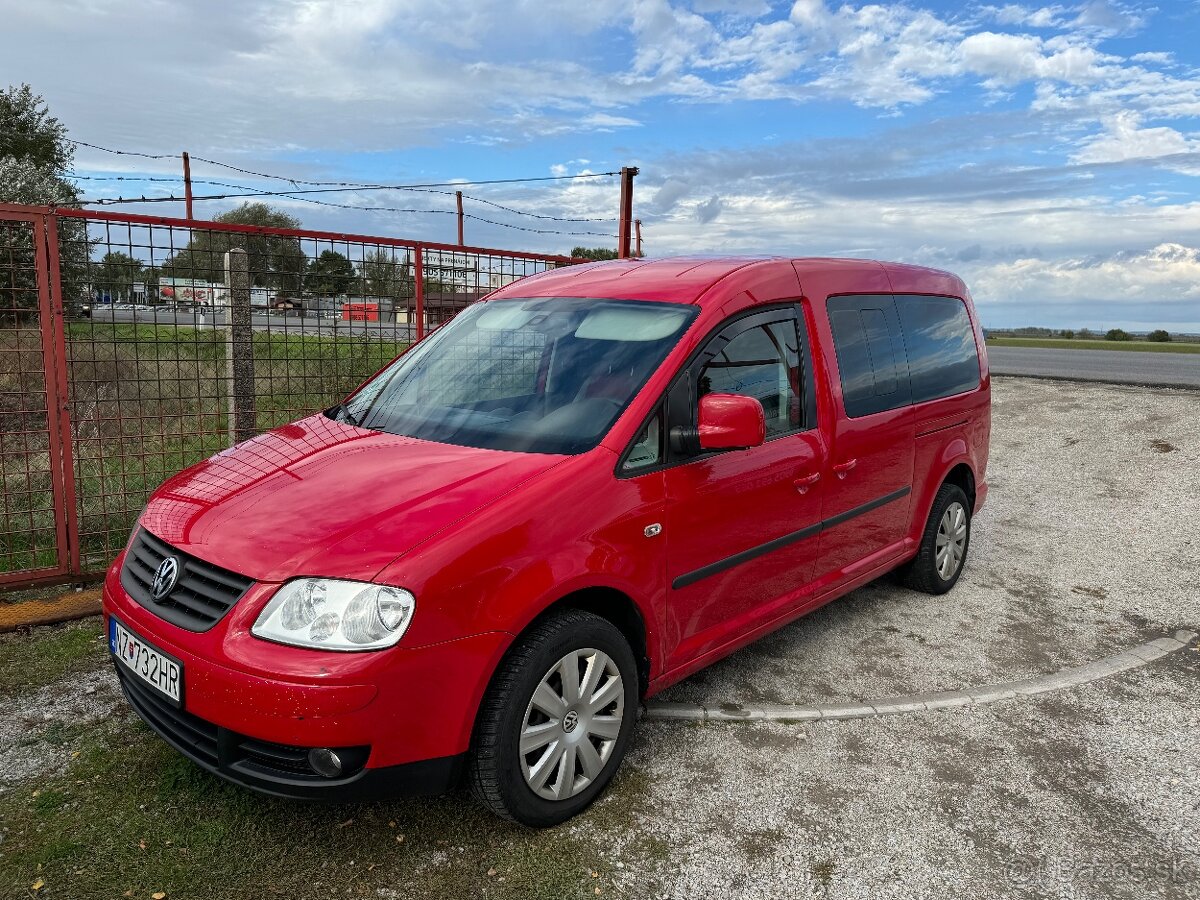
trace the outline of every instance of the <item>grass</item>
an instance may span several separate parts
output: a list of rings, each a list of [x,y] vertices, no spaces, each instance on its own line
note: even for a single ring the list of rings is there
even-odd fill
[[[1110,341],[1102,339],[1078,339],[1007,337],[996,336],[987,338],[987,346],[1008,347],[1030,347],[1048,349],[1080,349],[1195,354],[1200,352],[1200,343],[1133,341]]]
[[[0,636],[0,697],[14,696],[30,689],[57,681],[72,673],[93,670],[106,660],[107,646],[97,627],[96,620],[82,623],[75,623],[50,629],[39,629],[30,633],[19,632]]]
[[[0,792],[0,898],[148,898],[160,890],[171,900],[191,898],[325,900],[330,897],[445,898],[479,897],[542,900],[613,895],[616,853],[627,867],[640,861],[651,870],[669,863],[665,842],[638,834],[638,816],[650,801],[646,773],[626,766],[603,800],[575,824],[538,832],[496,819],[463,794],[351,806],[305,804],[264,798],[204,773],[162,742],[121,704],[114,718],[85,728],[50,729],[38,738],[57,747],[57,757],[69,760],[63,772]],[[21,682],[24,689],[51,683],[75,666],[95,666],[103,651],[95,620],[68,628],[46,629],[0,643],[0,680],[22,671],[37,673]],[[650,884],[639,876],[638,893]]]
[[[84,570],[102,569],[124,543],[135,518],[150,492],[169,476],[228,447],[228,393],[225,333],[218,330],[152,325],[71,322],[66,327],[77,513]],[[8,328],[0,336],[0,466],[4,503],[0,510],[0,572],[52,566],[57,558],[57,527],[53,503],[39,331],[33,328]],[[402,351],[406,344],[363,336],[308,335],[283,332],[254,332],[255,393],[258,430],[276,427],[333,404]]]

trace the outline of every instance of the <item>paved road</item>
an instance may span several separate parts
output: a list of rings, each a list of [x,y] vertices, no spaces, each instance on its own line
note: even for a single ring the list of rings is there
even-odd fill
[[[989,346],[988,351],[991,371],[996,374],[1028,375],[1123,383],[1200,387],[1200,354],[1162,353],[1130,351],[1012,347]]]

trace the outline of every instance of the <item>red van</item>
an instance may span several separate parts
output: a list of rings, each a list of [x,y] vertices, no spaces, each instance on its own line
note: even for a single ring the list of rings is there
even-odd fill
[[[626,750],[642,699],[869,580],[896,569],[916,589],[939,594],[954,586],[966,561],[972,515],[985,502],[991,387],[982,334],[965,284],[952,274],[904,265],[841,259],[708,259],[622,260],[561,269],[515,282],[462,312],[331,409],[254,438],[178,474],[156,491],[105,583],[104,608],[111,649],[128,702],[163,739],[204,768],[238,784],[283,797],[352,799],[442,791],[465,778],[481,801],[502,816],[537,827],[557,823],[584,809],[610,781]]]

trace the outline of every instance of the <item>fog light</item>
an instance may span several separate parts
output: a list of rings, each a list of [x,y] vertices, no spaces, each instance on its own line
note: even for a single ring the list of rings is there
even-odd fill
[[[329,778],[340,776],[343,767],[341,759],[336,752],[327,748],[317,748],[309,751],[308,756],[309,765],[320,775]]]

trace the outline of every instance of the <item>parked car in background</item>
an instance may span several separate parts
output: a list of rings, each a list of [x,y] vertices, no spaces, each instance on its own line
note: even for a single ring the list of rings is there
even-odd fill
[[[964,283],[947,272],[873,261],[771,258],[630,260],[559,269],[513,283],[466,309],[335,407],[243,443],[177,475],[155,492],[104,586],[104,610],[117,671],[129,702],[164,739],[211,773],[273,795],[346,800],[443,791],[465,778],[478,798],[496,813],[529,825],[552,826],[585,809],[609,783],[628,747],[639,702],[745,644],[894,569],[914,588],[936,594],[951,590],[964,569],[973,515],[985,502],[991,386],[982,333]]]

